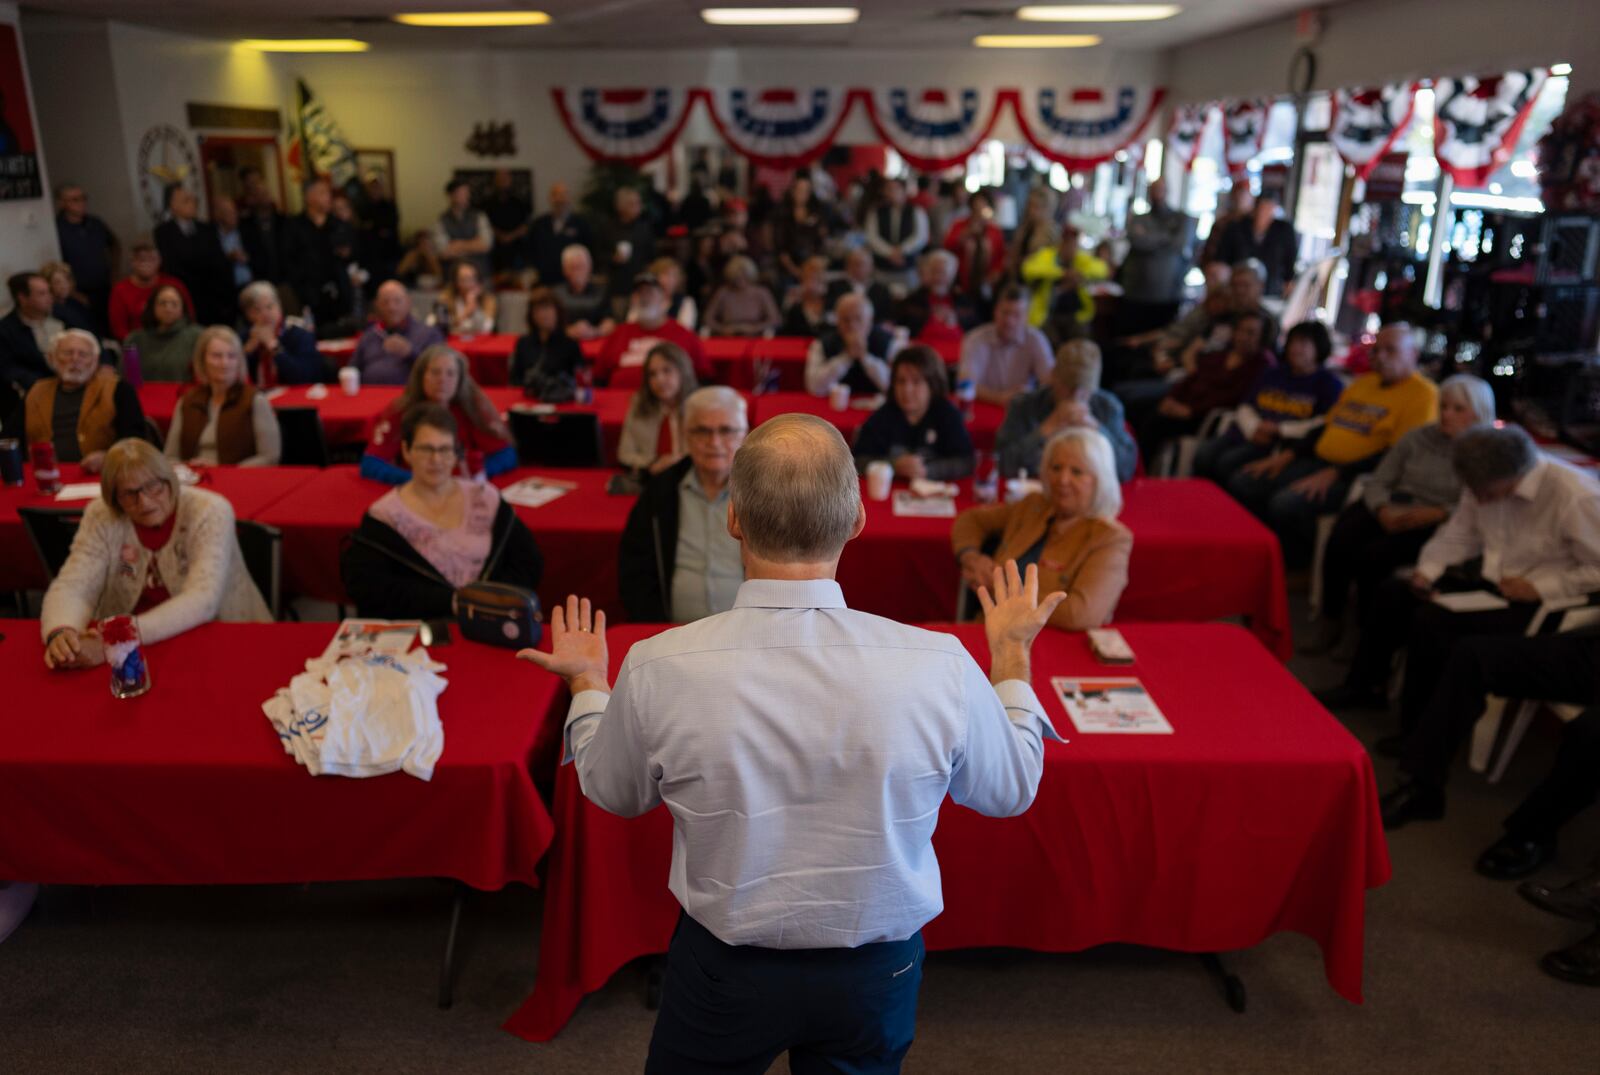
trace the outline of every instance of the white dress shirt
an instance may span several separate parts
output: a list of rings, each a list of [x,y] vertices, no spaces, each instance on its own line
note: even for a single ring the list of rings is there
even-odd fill
[[[1030,685],[1013,679],[993,687],[958,639],[847,609],[836,581],[745,581],[734,609],[635,643],[624,661],[612,694],[587,690],[574,697],[566,726],[567,760],[575,760],[583,793],[604,810],[631,817],[665,802],[675,821],[669,888],[686,912],[725,943],[785,949],[849,947],[908,938],[943,909],[940,875],[931,840],[944,795],[992,817],[1018,814],[1031,805],[1043,769],[1043,738],[1058,738]]]
[[[1545,600],[1582,595],[1600,589],[1600,485],[1591,477],[1560,462],[1543,458],[1515,487],[1509,497],[1483,504],[1466,488],[1455,511],[1421,550],[1416,570],[1431,582],[1449,567],[1481,555],[1483,578],[1496,583],[1504,577],[1524,577]]]

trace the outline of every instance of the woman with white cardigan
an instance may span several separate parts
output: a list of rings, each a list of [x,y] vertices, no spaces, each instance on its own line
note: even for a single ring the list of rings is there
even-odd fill
[[[236,536],[233,509],[226,499],[212,492],[180,486],[169,461],[145,441],[129,437],[107,450],[101,477],[101,497],[87,506],[65,563],[46,593],[40,618],[47,666],[55,669],[93,667],[104,662],[103,648],[95,623],[115,615],[135,615],[143,642],[156,643],[208,622],[271,622],[270,611],[246,570]]]

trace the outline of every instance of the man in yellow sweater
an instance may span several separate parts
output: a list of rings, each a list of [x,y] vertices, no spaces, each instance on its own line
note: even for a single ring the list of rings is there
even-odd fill
[[[1283,546],[1286,565],[1297,567],[1308,562],[1314,544],[1317,515],[1340,510],[1355,476],[1374,469],[1384,454],[1409,430],[1437,420],[1437,387],[1417,370],[1419,347],[1417,331],[1405,323],[1392,323],[1382,328],[1372,349],[1373,371],[1356,378],[1338,398],[1321,428],[1294,445],[1241,468],[1228,482],[1227,491],[1275,530]]]

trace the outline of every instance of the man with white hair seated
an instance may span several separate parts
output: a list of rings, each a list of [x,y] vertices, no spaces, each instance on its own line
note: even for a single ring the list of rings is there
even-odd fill
[[[59,462],[79,463],[87,473],[98,473],[107,449],[123,438],[145,436],[145,420],[136,390],[119,378],[115,369],[100,363],[101,344],[91,332],[69,328],[55,337],[45,358],[55,375],[35,382],[28,391],[24,407],[26,438],[29,443],[52,442]]]
[[[728,481],[734,456],[749,429],[745,398],[729,387],[713,386],[694,391],[685,402],[684,425],[688,456],[651,479],[632,509],[622,536],[619,563],[621,596],[630,619],[640,622],[688,622],[731,608],[744,575],[737,542],[727,534]]]
[[[615,327],[609,311],[610,301],[607,286],[594,281],[592,256],[585,246],[573,243],[563,250],[560,257],[562,280],[555,283],[552,289],[564,314],[567,334],[578,341],[608,334]]]
[[[841,297],[835,305],[835,329],[812,341],[807,353],[805,380],[807,391],[816,396],[827,396],[834,385],[843,383],[855,394],[876,395],[888,391],[891,374],[889,360],[892,356],[892,336],[873,327],[874,311],[871,302],[852,292]]]

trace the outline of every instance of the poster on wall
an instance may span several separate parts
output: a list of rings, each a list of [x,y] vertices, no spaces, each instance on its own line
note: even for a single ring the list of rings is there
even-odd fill
[[[43,196],[27,85],[23,76],[20,47],[16,26],[0,24],[0,200],[36,199]]]

